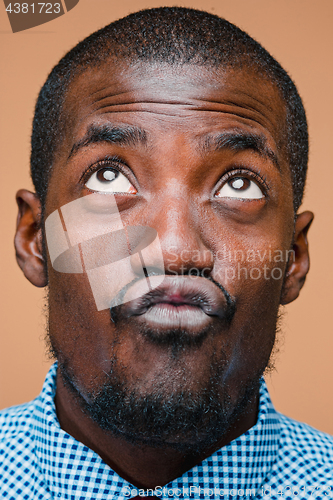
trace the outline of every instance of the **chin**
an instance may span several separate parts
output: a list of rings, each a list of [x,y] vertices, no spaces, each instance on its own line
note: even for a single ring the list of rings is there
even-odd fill
[[[71,391],[84,413],[106,432],[139,446],[168,447],[187,453],[199,453],[210,446],[225,435],[236,420],[245,412],[258,393],[261,371],[245,386],[235,402],[232,397],[232,388],[225,384],[221,384],[225,367],[220,363],[214,362],[210,367],[210,374],[205,383],[201,382],[194,392],[191,388],[192,382],[187,380],[186,372],[182,378],[173,377],[172,383],[158,381],[150,386],[150,391],[143,387],[135,387],[135,384],[126,382],[123,369],[119,369],[115,361],[112,372],[105,378],[105,383],[92,393],[83,395],[78,388],[78,384],[63,365],[59,366],[65,386]]]

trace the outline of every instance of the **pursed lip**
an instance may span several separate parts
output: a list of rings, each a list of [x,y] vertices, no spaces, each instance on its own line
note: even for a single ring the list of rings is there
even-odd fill
[[[225,318],[229,312],[228,293],[224,292],[212,281],[206,278],[194,276],[166,276],[160,285],[154,288],[154,279],[160,279],[160,276],[156,277],[150,275],[149,279],[151,290],[138,298],[131,299],[131,295],[137,296],[140,289],[146,286],[145,280],[141,280],[132,285],[127,291],[125,297],[124,312],[127,317],[143,315],[156,306],[161,305],[161,309],[173,310],[179,314],[183,311],[199,309],[208,316],[215,316],[221,318]]]

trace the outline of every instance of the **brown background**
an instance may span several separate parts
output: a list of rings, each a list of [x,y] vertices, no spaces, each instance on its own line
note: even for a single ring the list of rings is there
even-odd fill
[[[180,2],[177,5],[204,9],[224,17],[238,25],[263,44],[282,64],[288,70],[295,81],[304,100],[308,115],[311,139],[310,171],[303,209],[312,209],[317,216],[310,233],[312,264],[310,275],[299,299],[286,308],[282,326],[284,345],[277,361],[277,370],[268,380],[273,400],[278,409],[290,416],[333,434],[332,387],[333,331],[331,318],[332,310],[332,249],[333,177],[332,156],[333,128],[332,124],[333,108],[332,90],[333,0],[224,0],[192,0]],[[31,187],[28,171],[30,130],[34,104],[38,91],[52,67],[67,50],[93,31],[111,21],[141,8],[176,4],[168,1],[130,0],[81,0],[75,8],[63,16],[41,26],[15,34],[11,33],[4,6],[0,4],[1,98],[0,132],[1,142],[1,197],[1,285],[0,289],[1,319],[0,354],[0,408],[24,402],[38,395],[49,364],[45,354],[43,309],[45,292],[28,283],[16,265],[12,243],[16,213],[14,194],[19,187]]]

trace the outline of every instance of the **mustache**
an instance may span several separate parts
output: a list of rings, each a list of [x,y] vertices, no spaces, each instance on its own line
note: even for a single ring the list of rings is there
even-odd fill
[[[218,290],[213,291],[213,295],[217,293],[223,296],[224,300],[223,311],[219,314],[214,312],[212,293],[206,293],[204,289],[200,291],[200,287],[185,287],[181,294],[181,302],[187,304],[199,307],[208,315],[220,316],[223,321],[229,325],[231,323],[236,311],[236,301],[224,286],[212,277],[205,275],[203,271],[199,274],[197,270],[179,275],[165,275],[159,271],[150,271],[145,273],[146,278],[157,276],[164,276],[167,278],[180,278],[184,277],[191,278],[202,278],[211,283],[210,288],[216,287]],[[122,312],[127,308],[123,301],[126,295],[136,283],[144,279],[141,277],[137,277],[123,287],[118,293],[112,302],[110,308],[110,316],[113,323],[117,324],[121,319],[127,316]],[[166,295],[162,285],[146,293],[137,301],[136,308],[136,313],[141,314],[150,307],[157,303],[167,301],[162,298]]]

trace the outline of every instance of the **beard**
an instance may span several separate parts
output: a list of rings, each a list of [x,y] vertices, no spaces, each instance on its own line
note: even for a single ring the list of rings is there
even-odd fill
[[[169,385],[164,376],[156,377],[148,392],[128,378],[128,368],[121,365],[116,356],[111,361],[111,367],[104,380],[97,390],[83,395],[69,365],[61,355],[57,357],[59,361],[59,368],[64,384],[71,392],[84,413],[88,416],[102,429],[111,435],[120,437],[137,446],[147,446],[157,448],[171,448],[183,453],[197,455],[209,448],[220,439],[241,416],[245,414],[252,401],[257,398],[261,377],[267,363],[249,380],[243,381],[241,393],[235,405],[230,395],[231,391],[224,379],[228,364],[224,352],[215,352],[210,357],[210,361],[205,371],[205,382],[194,390],[191,378],[183,365]],[[206,338],[217,333],[210,327],[199,333],[195,339],[185,330],[176,329],[165,332],[162,337],[158,331],[144,329],[141,325],[141,334],[154,344],[170,351],[170,365],[166,373],[171,373],[177,363],[181,363],[183,353],[199,348]]]
[[[261,357],[260,365],[249,375],[244,375],[238,383],[237,396],[233,394],[232,383],[228,384],[228,372],[230,367],[227,354],[222,349],[210,351],[201,367],[197,385],[193,381],[193,371],[186,370],[186,356],[195,354],[195,350],[200,350],[202,344],[221,334],[221,330],[228,329],[233,321],[235,308],[230,302],[230,314],[226,314],[224,321],[220,319],[193,335],[185,329],[177,328],[160,331],[139,323],[133,318],[126,317],[122,312],[122,305],[109,312],[116,331],[112,343],[112,357],[108,359],[108,369],[93,390],[81,390],[80,380],[75,375],[71,361],[57,346],[49,334],[50,350],[59,363],[58,368],[65,386],[71,392],[82,411],[104,431],[111,435],[120,437],[130,443],[140,447],[171,448],[187,454],[199,455],[223,438],[237,421],[243,418],[257,400],[261,378],[267,366],[272,369],[270,352]],[[149,387],[131,375],[131,366],[125,366],[117,355],[117,346],[121,344],[126,335],[126,329],[134,332],[152,346],[167,355],[168,361],[163,371],[157,371],[149,382]],[[250,331],[255,332],[255,324],[251,324]],[[272,333],[271,351],[275,339]]]

